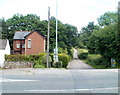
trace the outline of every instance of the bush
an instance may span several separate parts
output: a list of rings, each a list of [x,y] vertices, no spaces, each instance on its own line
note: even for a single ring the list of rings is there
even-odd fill
[[[28,61],[28,56],[26,55],[5,55],[5,60],[8,61]]]
[[[44,53],[39,53],[41,54],[33,55],[5,55],[5,60],[8,61],[32,61],[36,64],[34,64],[35,69],[36,67],[40,67],[46,64],[46,54]],[[62,61],[62,67],[67,68],[65,67],[69,64],[68,63],[70,60],[71,59],[70,56],[69,56],[66,54],[58,54],[59,60],[60,61]],[[54,53],[50,54],[49,59],[49,63],[52,63],[53,61],[53,54]]]
[[[88,53],[80,53],[79,55],[78,53],[78,58],[81,59],[87,59]]]
[[[57,61],[59,62],[56,62],[55,66],[56,65],[55,67],[60,68],[62,68],[62,61]]]
[[[34,55],[36,54],[32,55],[5,55],[5,60],[8,61],[35,61],[40,59],[41,61],[42,59],[42,57],[46,54],[44,53],[39,53],[41,54],[38,54]]]
[[[35,62],[34,68],[45,68],[45,66],[46,65],[42,64],[42,60],[33,61]]]
[[[110,63],[110,61],[109,61],[105,58],[98,54],[88,54],[87,61],[87,63],[91,65],[96,68],[106,68],[111,66]]]
[[[48,55],[44,55],[42,58],[42,64],[45,64],[46,66],[47,62],[47,58],[46,60],[47,56]],[[48,59],[50,67],[51,67],[52,59],[49,55],[49,59]]]
[[[62,67],[66,68],[70,60],[70,57],[66,54],[58,54],[58,57],[59,61],[62,61]]]

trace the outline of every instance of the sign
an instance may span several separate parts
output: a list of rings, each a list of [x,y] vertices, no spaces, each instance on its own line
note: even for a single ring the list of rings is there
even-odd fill
[[[115,67],[116,66],[116,62],[114,58],[111,58],[111,67]]]

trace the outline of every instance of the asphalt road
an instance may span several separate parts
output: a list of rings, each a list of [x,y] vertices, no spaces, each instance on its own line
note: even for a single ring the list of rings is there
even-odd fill
[[[79,70],[69,69],[65,70],[67,69],[14,69],[10,70],[0,70],[0,71],[2,74],[1,78],[0,83],[2,83],[2,93],[118,93],[118,70],[116,69],[111,69],[107,70],[103,69],[102,70],[98,69]]]

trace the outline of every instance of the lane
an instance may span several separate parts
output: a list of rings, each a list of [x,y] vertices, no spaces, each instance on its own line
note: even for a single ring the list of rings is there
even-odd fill
[[[69,69],[94,69],[94,68],[83,62],[79,59],[78,58],[78,53],[76,49],[74,49],[73,58],[74,59],[70,62],[69,63],[67,67]]]
[[[94,68],[85,63],[78,59],[74,59],[70,62],[69,63],[67,67],[69,69],[94,69]]]

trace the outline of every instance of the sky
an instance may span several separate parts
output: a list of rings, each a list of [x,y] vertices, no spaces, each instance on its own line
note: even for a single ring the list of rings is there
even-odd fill
[[[109,11],[112,12],[118,11],[117,10],[118,3],[120,0],[57,0],[57,6],[58,4],[57,11],[57,17],[61,22],[73,25],[77,27],[79,32],[81,28],[85,26],[86,26],[89,22],[94,21],[96,25],[97,23],[97,18],[104,14],[104,13]],[[39,16],[41,20],[47,20],[48,18],[48,6],[50,6],[50,15],[56,17],[56,0],[0,0],[0,18],[4,17],[6,19],[10,18],[15,14],[24,14],[22,15],[31,14],[35,14]]]

